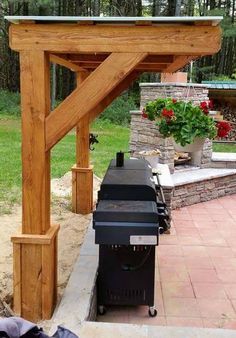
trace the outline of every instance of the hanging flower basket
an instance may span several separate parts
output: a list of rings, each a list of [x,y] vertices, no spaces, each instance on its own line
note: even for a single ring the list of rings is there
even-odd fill
[[[155,121],[159,128],[159,132],[164,138],[171,137],[174,139],[175,143],[183,147],[192,144],[200,145],[206,138],[213,139],[217,136],[222,137],[226,137],[231,128],[229,123],[227,121],[223,121],[216,123],[209,115],[209,110],[213,108],[213,105],[211,101],[205,102],[201,102],[200,105],[195,105],[191,102],[187,102],[170,98],[159,98],[155,100],[148,102],[142,113],[143,118],[147,118],[150,120]],[[203,141],[199,141],[200,138]]]

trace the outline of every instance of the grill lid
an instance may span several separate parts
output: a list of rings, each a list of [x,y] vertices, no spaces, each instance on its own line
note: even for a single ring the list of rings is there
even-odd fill
[[[155,202],[149,201],[140,201],[106,200],[100,200],[94,213],[94,218],[93,218],[95,222],[116,222],[139,223],[158,223],[158,212],[157,207]]]

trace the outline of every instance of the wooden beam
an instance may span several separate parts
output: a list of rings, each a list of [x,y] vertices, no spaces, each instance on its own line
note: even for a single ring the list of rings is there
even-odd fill
[[[55,303],[56,293],[55,289],[57,272],[56,274],[57,263],[55,259],[56,255],[54,251],[57,238],[57,230],[55,236],[51,234],[56,228],[50,228],[50,151],[45,151],[45,120],[50,111],[50,64],[48,54],[42,51],[22,51],[20,55],[21,83],[22,127],[22,204],[23,211],[22,214],[22,234],[17,238],[13,237],[14,245],[14,306],[18,314],[23,317],[34,322],[43,319],[47,319],[51,316]],[[53,237],[53,242],[49,237]],[[47,248],[43,249],[46,244]],[[47,242],[49,238],[50,243]]]
[[[151,64],[145,63],[141,63],[134,68],[142,72],[160,72],[164,70],[169,65],[167,64],[159,64],[149,63]],[[98,63],[92,63],[80,64],[79,62],[79,65],[83,65],[84,68],[88,70],[92,70],[96,69],[99,65]]]
[[[21,95],[22,117],[22,175],[23,179],[22,186],[22,199],[23,213],[22,232],[29,234],[45,234],[50,226],[50,152],[45,152],[45,120],[50,111],[50,85],[49,58],[44,52],[36,51],[20,52],[21,82]]]
[[[89,166],[89,138],[90,128],[89,117],[90,116],[86,115],[84,117],[80,119],[78,124],[76,128],[76,163],[78,167],[84,168],[88,168]],[[77,86],[78,88],[87,77],[88,77],[89,73],[82,73],[80,72],[76,74],[77,76]]]
[[[90,123],[88,114],[87,114],[80,119],[78,124],[76,128],[76,165],[72,169],[72,211],[76,213],[87,214],[91,212],[93,208],[93,171],[89,164],[90,163],[89,156],[90,154],[89,145]],[[87,73],[78,72],[77,75],[77,87],[79,87],[87,77]]]
[[[86,69],[83,68],[75,64],[74,63],[56,55],[52,54],[50,54],[50,62],[57,64],[58,64],[69,69],[74,72],[87,72]]]
[[[76,125],[80,119],[93,109],[132,71],[139,62],[141,62],[146,55],[146,53],[112,53],[95,71],[91,73],[87,79],[77,88],[47,117],[46,124],[46,150],[48,150],[54,145]]]
[[[78,53],[80,54],[58,54],[56,55],[61,56],[71,62],[76,63],[86,64],[87,63],[95,63],[99,64],[105,60],[109,55],[110,54],[99,53],[101,54],[82,54]],[[149,55],[139,64],[149,64],[153,63],[158,64],[166,64],[171,63],[175,60],[173,55]]]
[[[184,67],[186,65],[192,60],[193,60],[197,57],[195,56],[177,56],[173,62],[162,71],[165,73],[173,73]]]
[[[219,26],[214,27],[212,26],[166,25],[154,26],[149,27],[145,26],[104,26],[98,25],[86,26],[82,26],[74,24],[48,24],[26,25],[10,25],[10,45],[13,50],[43,50],[53,52],[60,52],[64,53],[71,52],[100,53],[123,52],[140,53],[140,52],[156,54],[193,55],[207,55],[215,53],[219,51],[221,44],[221,30]]]

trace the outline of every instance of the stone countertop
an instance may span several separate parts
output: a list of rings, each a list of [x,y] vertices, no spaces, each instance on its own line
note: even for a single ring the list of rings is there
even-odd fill
[[[217,152],[213,152],[212,155],[212,160],[213,162],[218,161],[233,162],[235,161],[236,163],[236,153],[229,153]]]
[[[177,172],[171,175],[175,187],[176,186],[183,185],[201,181],[213,179],[236,174],[236,169],[221,169],[211,168],[208,168],[204,169],[198,169],[187,171],[183,173],[183,171]]]
[[[156,168],[158,173],[159,180],[162,187],[162,188],[166,188],[170,189],[174,187],[173,181],[172,178],[172,174],[171,176],[169,168],[167,164],[162,164],[158,163]]]

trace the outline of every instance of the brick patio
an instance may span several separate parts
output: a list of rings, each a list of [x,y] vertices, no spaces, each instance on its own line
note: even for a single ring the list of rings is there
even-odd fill
[[[173,211],[173,221],[170,235],[161,235],[160,244],[157,249],[156,272],[156,306],[158,310],[158,317],[150,318],[147,313],[147,307],[130,308],[120,307],[110,307],[106,315],[98,317],[98,321],[157,325],[203,327],[210,328],[225,328],[236,329],[236,209],[236,195],[232,195],[186,207]]]

